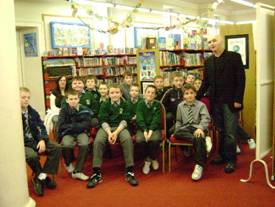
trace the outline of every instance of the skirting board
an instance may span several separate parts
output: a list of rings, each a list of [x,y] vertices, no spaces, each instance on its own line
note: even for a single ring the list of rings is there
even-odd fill
[[[36,207],[36,203],[30,196],[28,202],[24,207]]]

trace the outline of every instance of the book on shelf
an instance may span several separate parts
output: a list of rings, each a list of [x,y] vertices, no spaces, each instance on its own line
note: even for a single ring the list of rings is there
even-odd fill
[[[168,51],[160,51],[160,66],[173,65],[179,65],[184,63],[182,58],[181,54]]]
[[[202,62],[202,54],[200,53],[184,53],[184,56],[185,66],[196,66],[204,64]]]
[[[99,76],[103,74],[103,68],[101,67],[95,67],[91,68],[79,68],[78,73],[79,76],[85,76],[90,75]]]
[[[172,44],[173,44],[173,48],[176,49],[180,49],[181,47],[181,34],[171,34],[170,37],[171,38],[173,39]]]
[[[166,38],[164,37],[159,37],[158,40],[158,48],[161,49],[166,49]]]

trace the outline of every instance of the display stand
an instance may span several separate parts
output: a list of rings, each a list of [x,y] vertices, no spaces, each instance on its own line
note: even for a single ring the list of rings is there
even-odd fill
[[[257,76],[256,91],[257,95],[256,108],[256,125],[257,131],[256,136],[257,140],[256,155],[256,159],[251,162],[249,170],[249,175],[248,179],[240,179],[240,181],[246,183],[250,181],[252,177],[253,173],[253,168],[255,163],[261,163],[264,168],[265,172],[266,183],[270,188],[275,189],[275,186],[272,185],[269,178],[268,168],[266,162],[262,158],[266,156],[270,152],[272,141],[274,142],[274,122],[273,117],[271,111],[274,111],[274,106],[273,102],[274,98],[274,60],[274,48],[270,47],[270,43],[274,41],[275,34],[274,29],[275,17],[274,8],[263,4],[257,3],[256,14],[257,23],[256,24],[256,31],[263,31],[257,37],[256,46],[257,44],[257,71],[256,78]],[[273,152],[273,159],[274,157],[274,150]]]

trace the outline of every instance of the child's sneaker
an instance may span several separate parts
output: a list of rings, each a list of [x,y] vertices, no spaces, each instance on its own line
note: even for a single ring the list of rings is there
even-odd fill
[[[252,139],[249,139],[247,140],[249,148],[250,149],[255,149],[256,148],[256,144],[254,140],[255,139],[250,138]]]
[[[201,179],[203,171],[203,167],[197,164],[196,164],[193,172],[191,178],[193,179],[191,180],[197,181]]]
[[[98,184],[103,181],[103,179],[101,174],[94,173],[90,178],[87,184],[87,188],[92,188],[96,186]]]
[[[153,170],[158,170],[159,168],[159,162],[156,160],[152,160],[152,161],[151,165]]]
[[[83,173],[81,172],[73,172],[72,174],[72,178],[75,179],[77,179],[85,181],[89,179],[90,178]]]
[[[144,165],[142,169],[142,172],[147,175],[148,173],[149,175],[151,163],[150,161],[146,161],[145,160]]]
[[[241,153],[241,150],[238,144],[236,146],[236,153],[239,154]]]
[[[206,136],[205,139],[206,145],[206,149],[207,153],[211,153],[210,152],[212,148],[212,141],[210,136]]]
[[[138,181],[135,177],[135,176],[133,172],[127,172],[125,176],[125,180],[132,186],[137,186],[138,185]]]
[[[68,173],[72,173],[73,172],[75,168],[73,164],[71,163],[67,166],[66,164],[65,167]]]

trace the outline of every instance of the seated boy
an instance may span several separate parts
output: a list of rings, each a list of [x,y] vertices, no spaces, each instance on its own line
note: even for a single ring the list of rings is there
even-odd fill
[[[98,123],[98,119],[97,117],[99,109],[99,99],[97,99],[93,96],[91,92],[87,91],[84,90],[84,84],[83,79],[79,77],[75,77],[72,81],[72,89],[73,89],[78,92],[79,97],[80,99],[79,103],[87,107],[93,112],[93,116],[91,120],[91,123],[92,127],[97,127]]]
[[[198,90],[199,92],[200,86],[201,88],[202,80],[200,78],[196,78],[194,81],[194,84],[193,84],[197,92]]]
[[[56,188],[56,183],[47,176],[47,173],[56,174],[58,170],[59,160],[61,154],[61,150],[60,146],[55,143],[50,142],[47,134],[46,129],[37,111],[29,105],[30,96],[30,92],[28,88],[22,87],[20,89],[20,98],[22,114],[23,129],[24,137],[25,154],[26,160],[28,164],[34,173],[34,177],[32,181],[35,193],[40,196],[43,196],[44,192],[44,186],[50,189]],[[39,154],[44,153],[47,155],[47,159],[43,167],[41,165],[39,161]]]
[[[186,77],[185,83],[192,84],[193,85],[194,84],[195,76],[193,73],[188,73]]]
[[[108,96],[108,87],[106,83],[100,83],[99,88],[100,99],[99,100],[100,105],[105,101],[107,101],[109,97]]]
[[[136,120],[137,124],[137,129],[136,141],[141,145],[144,154],[145,162],[142,171],[144,174],[148,174],[150,171],[150,166],[152,166],[153,170],[157,170],[159,168],[159,164],[157,160],[158,156],[159,143],[161,139],[161,107],[160,102],[154,99],[156,95],[156,87],[153,85],[149,85],[145,90],[144,99],[138,103],[137,108],[137,116]]]
[[[129,114],[127,104],[121,97],[122,95],[121,90],[118,84],[112,84],[109,88],[109,95],[110,99],[102,104],[100,108],[99,117],[100,122],[101,120],[101,127],[97,133],[94,143],[93,148],[93,175],[91,176],[87,185],[87,188],[92,188],[102,181],[101,164],[102,166],[103,156],[104,150],[107,143],[114,144],[119,141],[121,146],[122,146],[125,163],[125,178],[128,183],[133,186],[138,185],[138,182],[134,175],[133,170],[134,163],[133,148],[133,143],[129,132],[126,127],[129,120]]]
[[[184,97],[184,101],[178,105],[177,112],[176,122],[174,136],[177,139],[181,139],[188,140],[192,141],[195,152],[195,160],[196,164],[194,170],[192,174],[192,180],[196,181],[201,179],[204,167],[206,163],[207,157],[207,144],[209,150],[209,144],[211,144],[210,137],[207,137],[207,143],[206,140],[206,135],[208,127],[210,120],[210,116],[206,107],[203,103],[195,99],[196,95],[196,90],[193,85],[189,84],[185,84],[183,88]]]
[[[161,76],[156,76],[154,79],[154,84],[157,90],[156,94],[156,98],[155,99],[160,101],[162,98],[164,94],[168,89],[167,87],[164,87],[164,78]]]
[[[178,104],[182,102],[183,96],[182,89],[184,82],[184,78],[182,74],[183,73],[177,72],[173,74],[172,82],[173,86],[173,88],[168,89],[163,96],[162,100],[161,101],[163,104],[166,110],[166,114],[167,134],[168,139],[174,130],[174,125],[176,118],[176,113]]]
[[[132,73],[128,71],[125,71],[123,75],[123,83],[121,85],[122,97],[126,100],[130,100],[130,93],[129,95],[130,89],[131,84],[132,86],[133,80]]]
[[[63,147],[62,151],[65,162],[66,168],[69,173],[72,173],[72,178],[77,179],[83,180],[87,180],[89,178],[83,172],[83,166],[88,152],[88,148],[89,140],[88,133],[90,132],[92,112],[88,107],[79,104],[79,97],[78,92],[73,90],[69,90],[66,94],[66,100],[67,104],[63,106],[60,112],[58,124],[59,126],[59,135],[62,139],[61,143]],[[79,146],[79,151],[75,167],[72,163],[74,157],[73,150],[76,141]]]
[[[141,98],[140,93],[139,86],[136,84],[132,84],[130,88],[130,100],[127,101],[129,112],[130,118],[130,122],[129,127],[128,127],[132,135],[136,133],[136,115],[137,107],[138,103],[142,100],[142,96]]]
[[[90,75],[86,77],[85,81],[86,91],[91,93],[95,100],[96,99],[98,102],[100,98],[100,95],[96,87],[97,81],[97,80],[96,76]]]

